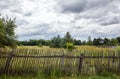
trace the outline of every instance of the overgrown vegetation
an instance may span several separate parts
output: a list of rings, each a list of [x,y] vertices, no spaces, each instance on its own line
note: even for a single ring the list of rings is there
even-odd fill
[[[65,50],[61,48],[60,49],[48,48],[41,47],[40,49],[39,47],[34,49],[32,48],[34,47],[30,48],[22,48],[22,47],[15,50],[13,54],[16,55],[24,56],[26,57],[19,58],[15,57],[15,59],[13,56],[11,64],[9,68],[9,74],[16,75],[25,75],[30,74],[37,75],[35,74],[39,72],[37,71],[41,71],[48,75],[52,74],[56,75],[55,74],[59,75],[58,74],[62,76],[66,76],[79,75],[79,71],[78,73],[79,67],[79,58],[48,58],[29,58],[25,56],[47,56],[62,55],[63,57],[63,54],[69,56],[79,56],[84,53],[84,56],[103,56],[101,57],[108,56],[113,56],[114,53],[114,56],[118,56],[120,52],[115,49],[114,50],[112,49],[99,48],[90,46],[88,47],[84,47],[84,46],[82,47],[78,47],[73,51],[70,52]],[[109,71],[108,70],[108,62],[110,62],[109,69],[110,67],[110,72],[117,73],[119,70],[119,58],[113,59],[112,57],[111,59],[107,58],[84,58],[83,61],[82,69],[82,73],[80,74],[93,75],[101,73]],[[0,74],[3,74],[4,72],[5,63],[7,58],[1,58],[0,59]],[[0,55],[1,57],[4,56],[9,56],[10,54],[9,49],[2,49]]]
[[[15,19],[4,18],[0,18],[0,47],[3,47],[8,46],[13,48],[16,47],[16,38],[14,30],[16,26],[15,23]]]
[[[119,79],[119,72],[118,74],[119,59],[114,59],[114,62],[112,58],[111,59],[103,58],[102,59],[96,58],[84,59],[82,68],[82,72],[81,75],[78,71],[79,63],[79,59],[56,58],[29,58],[25,57],[27,58],[13,58],[10,66],[9,69],[10,72],[8,74],[12,75],[10,76],[1,75],[0,78],[5,79],[18,79],[16,78],[21,79],[21,78],[30,79],[67,79],[90,79]],[[33,45],[31,49],[30,47],[26,48],[23,46],[20,47],[14,51],[14,54],[17,55],[34,56],[46,56],[51,55],[49,56],[57,55],[61,55],[64,53],[65,55],[80,56],[81,53],[84,53],[86,57],[87,56],[106,56],[110,55],[112,56],[114,52],[116,57],[117,55],[118,57],[118,52],[116,49],[108,48],[101,48],[93,46],[77,46],[75,50],[70,52],[65,50],[61,48],[55,49],[57,48],[47,48],[43,47],[39,48],[40,47],[34,48]],[[2,74],[3,73],[6,60],[5,58],[1,58],[0,61],[0,74]],[[9,55],[8,50],[10,49],[2,49],[0,56]],[[106,72],[108,71],[108,60],[110,61],[110,72]]]
[[[4,75],[0,76],[0,79],[120,79],[120,76],[116,74],[110,73],[103,73],[99,75],[93,75],[89,76],[91,75],[87,75],[73,76],[56,76],[54,75],[48,76],[45,74],[41,73],[37,73],[37,76],[28,75],[24,76],[8,76]]]

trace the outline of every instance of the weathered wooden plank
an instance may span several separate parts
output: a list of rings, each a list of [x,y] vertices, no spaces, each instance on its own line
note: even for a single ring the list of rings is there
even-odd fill
[[[12,58],[14,51],[12,50],[6,61],[5,68],[4,69],[4,73],[6,73],[7,75],[9,68]]]
[[[81,54],[79,60],[79,64],[78,71],[81,75],[82,70],[82,66],[83,62],[84,54]]]

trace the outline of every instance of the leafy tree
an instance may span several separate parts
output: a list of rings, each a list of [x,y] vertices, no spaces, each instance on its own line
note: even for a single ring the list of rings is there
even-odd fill
[[[61,39],[59,35],[58,36],[53,38],[52,40],[51,38],[51,47],[53,47],[60,48],[61,46]]]
[[[69,32],[68,31],[64,37],[66,44],[67,42],[72,43],[73,41],[73,40]]]
[[[92,41],[90,35],[88,38],[88,42],[87,43],[88,45],[92,45]]]
[[[120,46],[120,37],[117,37],[117,39],[119,43]]]
[[[0,40],[0,46],[4,47],[5,46],[9,46],[14,48],[15,46],[16,48],[16,38],[14,30],[16,26],[15,23],[15,19],[11,19],[5,18],[7,19],[1,18],[0,19],[0,35],[1,39],[0,37],[1,42]]]
[[[4,25],[5,27],[3,20],[4,19],[0,19],[0,47],[4,46],[5,42],[6,42],[5,35],[5,29]]]
[[[104,38],[104,45],[110,45],[110,39],[106,38]]]
[[[81,40],[78,40],[74,39],[73,41],[74,45],[81,45]]]
[[[87,45],[87,43],[88,42],[84,41],[83,40],[82,45]]]
[[[104,40],[100,38],[96,38],[98,39],[94,38],[93,43],[93,45],[104,45]]]
[[[119,45],[118,44],[118,40],[116,39],[115,39],[112,38],[110,42],[110,45],[115,46]]]

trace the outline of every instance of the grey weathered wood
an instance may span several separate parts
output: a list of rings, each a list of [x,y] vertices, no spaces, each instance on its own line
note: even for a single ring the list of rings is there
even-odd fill
[[[110,72],[110,59],[108,56],[108,66],[107,69],[108,67],[108,72]],[[109,52],[108,55],[109,56]]]
[[[119,64],[118,68],[120,73],[120,50],[118,54],[119,56],[119,61],[118,66]]]
[[[79,64],[78,71],[81,75],[82,70],[82,66],[84,55],[85,54],[81,54],[79,60]]]
[[[113,53],[113,64],[115,61],[115,53]]]
[[[62,61],[61,62],[62,66],[62,70],[64,70],[64,65],[65,59],[65,55],[63,53],[62,57]]]
[[[12,50],[9,55],[6,61],[5,68],[4,69],[4,73],[6,73],[7,75],[9,68],[12,58],[14,51]]]

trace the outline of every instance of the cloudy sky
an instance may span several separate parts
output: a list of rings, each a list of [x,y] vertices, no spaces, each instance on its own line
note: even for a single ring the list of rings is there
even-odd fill
[[[10,18],[16,18],[16,22],[17,28],[15,29],[16,35],[17,35],[19,40],[38,39],[50,39],[55,36],[59,34],[62,38],[64,36],[67,31],[69,31],[74,38],[83,40],[88,38],[89,34],[92,38],[97,37],[103,37],[113,38],[119,36],[120,36],[120,0],[0,0],[0,15],[1,13],[4,18],[6,15]]]

